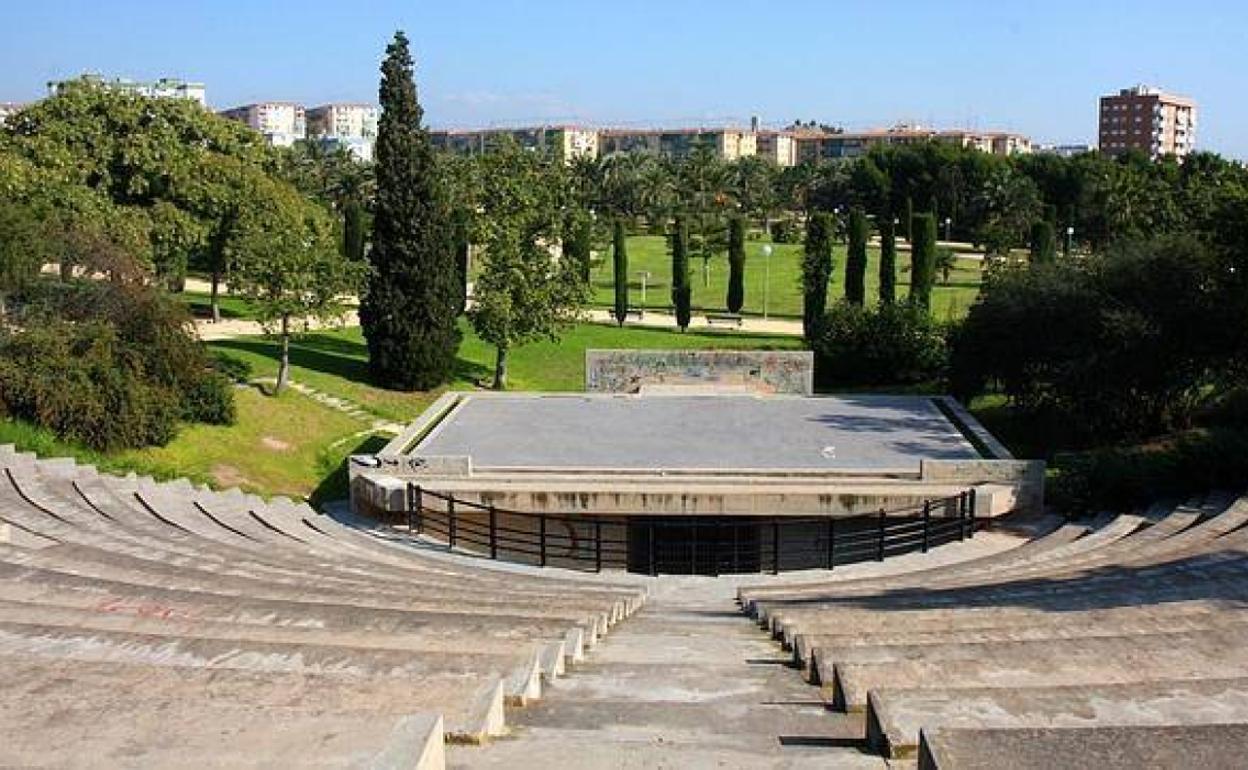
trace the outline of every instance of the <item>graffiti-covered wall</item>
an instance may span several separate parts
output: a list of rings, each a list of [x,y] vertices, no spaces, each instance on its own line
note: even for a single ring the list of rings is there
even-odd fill
[[[647,350],[587,350],[586,355],[586,390],[591,392],[636,393],[644,386],[690,386],[694,385],[744,387],[764,393],[810,395],[813,390],[813,353],[806,351]]]

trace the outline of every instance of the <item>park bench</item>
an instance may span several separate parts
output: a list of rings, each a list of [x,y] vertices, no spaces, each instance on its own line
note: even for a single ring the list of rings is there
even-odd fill
[[[743,325],[743,319],[740,314],[732,313],[707,313],[705,316],[707,323],[712,326],[718,324],[729,324],[739,328]]]

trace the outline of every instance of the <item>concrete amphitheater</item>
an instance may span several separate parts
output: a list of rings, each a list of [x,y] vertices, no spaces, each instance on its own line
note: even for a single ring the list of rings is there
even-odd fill
[[[507,565],[451,552],[397,530],[316,513],[303,504],[96,472],[67,460],[41,460],[0,446],[0,725],[0,764],[39,767],[528,767],[561,768],[726,767],[1233,767],[1248,744],[1248,529],[1248,500],[1216,495],[1185,505],[1074,523],[1005,520],[965,541],[875,562],[777,576],[643,578],[622,573],[589,574]]]

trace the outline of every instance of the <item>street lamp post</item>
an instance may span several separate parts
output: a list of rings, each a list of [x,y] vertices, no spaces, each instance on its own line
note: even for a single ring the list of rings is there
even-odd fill
[[[769,317],[769,293],[770,271],[770,258],[773,252],[773,248],[771,244],[764,244],[761,248],[761,253],[764,258],[765,272],[764,292],[763,313],[764,321]]]
[[[639,276],[641,283],[641,306],[644,310],[646,306],[647,281],[651,274],[649,271],[638,271],[637,275]]]
[[[952,220],[951,217],[946,217],[944,221],[945,227],[945,241],[949,243],[951,236],[951,224]]]
[[[1068,257],[1070,255],[1073,245],[1073,237],[1075,230],[1073,226],[1068,226],[1066,229],[1066,247],[1065,252]]]

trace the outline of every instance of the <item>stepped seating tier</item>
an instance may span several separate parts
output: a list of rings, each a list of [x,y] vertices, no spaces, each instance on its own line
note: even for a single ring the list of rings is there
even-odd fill
[[[6,761],[84,766],[100,760],[131,766],[183,766],[207,755],[224,764],[322,764],[333,766],[442,768],[444,741],[480,742],[506,732],[506,711],[542,697],[545,684],[570,672],[612,627],[640,609],[646,596],[642,581],[492,565],[347,525],[287,499],[265,500],[235,490],[216,492],[184,482],[110,476],[67,460],[43,460],[0,446],[0,664],[6,669],[6,686],[0,689],[0,718],[7,734]],[[221,735],[231,735],[231,746],[218,746]]]
[[[918,759],[919,767],[1242,767],[1241,751],[1248,738],[1248,498],[1213,494],[1187,504],[1057,526],[1019,547],[964,562],[880,578],[744,586],[737,591],[741,608],[788,647],[811,681],[825,686],[839,711],[866,710],[866,745],[893,760]]]

